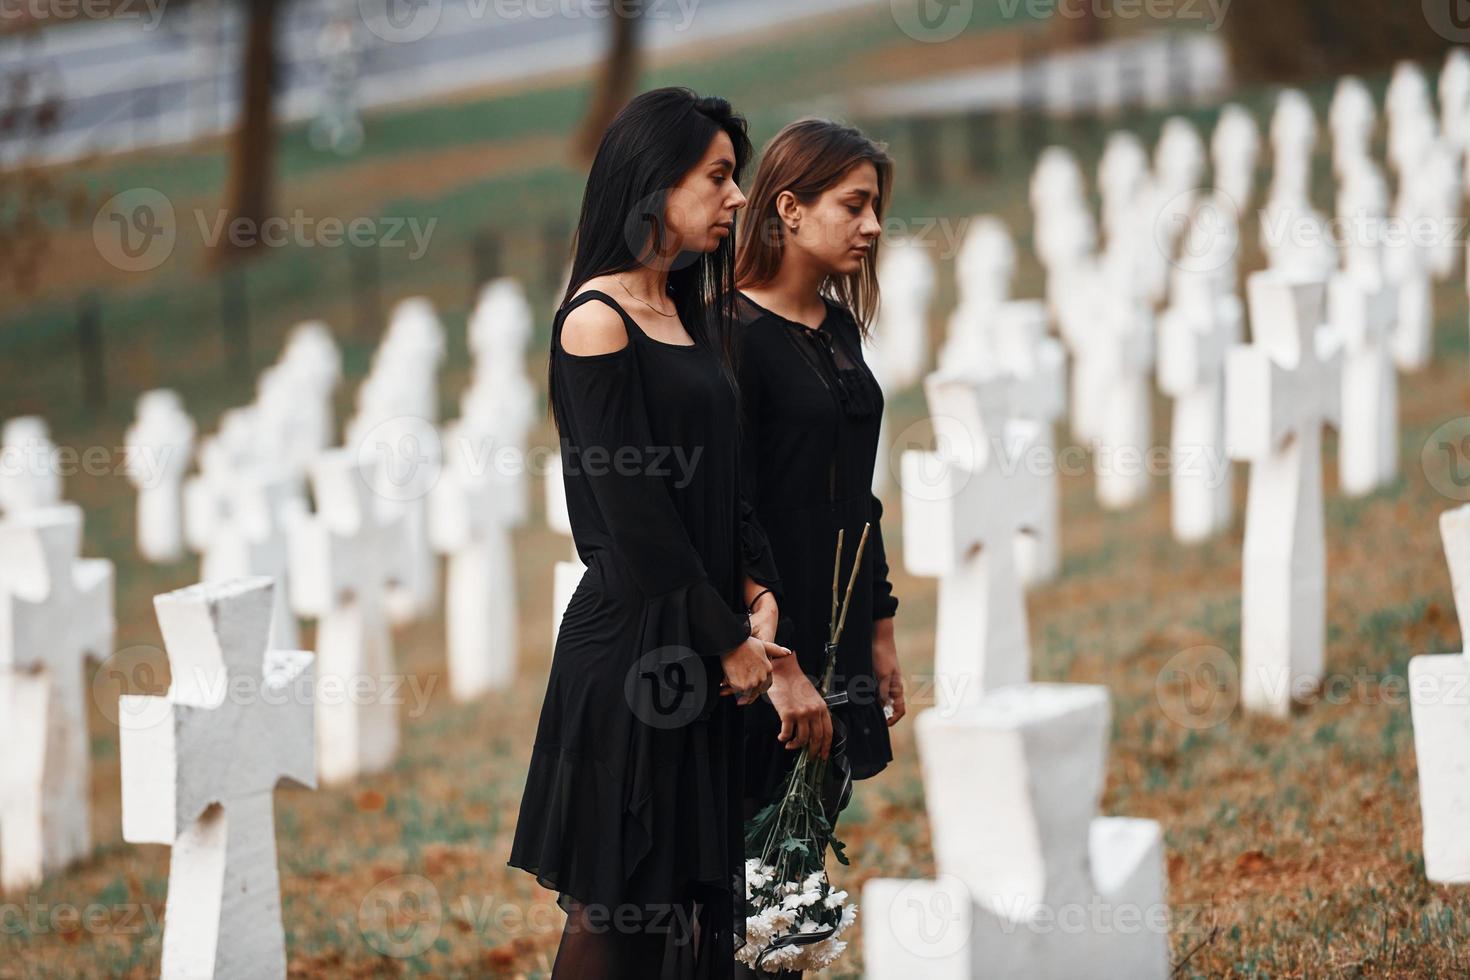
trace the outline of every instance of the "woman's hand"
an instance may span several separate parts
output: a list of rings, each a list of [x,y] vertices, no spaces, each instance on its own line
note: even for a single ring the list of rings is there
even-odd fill
[[[791,650],[762,639],[752,634],[744,642],[721,656],[725,676],[720,685],[720,695],[739,694],[738,705],[743,706],[748,705],[765,693],[772,685],[772,661],[793,657]]]
[[[874,620],[872,652],[875,677],[880,704],[892,707],[892,714],[887,718],[886,725],[891,728],[906,714],[903,683],[894,638],[894,619],[890,617]]]
[[[779,609],[774,595],[767,590],[759,599],[750,613],[750,618],[752,634],[769,642],[774,642],[779,619]]]
[[[773,667],[774,681],[768,694],[783,724],[777,738],[792,750],[810,746],[815,754],[824,759],[829,757],[833,734],[831,714],[825,701],[800,667],[796,657],[779,660]]]

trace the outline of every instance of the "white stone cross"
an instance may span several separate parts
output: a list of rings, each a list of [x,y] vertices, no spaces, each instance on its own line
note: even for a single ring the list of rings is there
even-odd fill
[[[935,663],[938,704],[947,709],[975,703],[989,690],[1030,680],[1030,646],[1022,584],[1015,563],[1015,538],[1034,526],[1036,503],[1032,482],[1023,476],[1030,444],[1021,431],[1006,424],[1010,383],[1002,377],[980,378],[932,374],[925,379],[925,391],[934,428],[936,451],[906,450],[901,458],[905,566],[911,574],[939,577]]]
[[[1328,287],[1328,319],[1343,345],[1338,461],[1340,487],[1345,496],[1358,497],[1392,483],[1398,475],[1399,425],[1397,375],[1388,350],[1397,309],[1396,290],[1380,281],[1375,285],[1365,277],[1343,272],[1334,276]]]
[[[1211,155],[1214,168],[1214,187],[1226,195],[1235,209],[1243,212],[1251,203],[1256,166],[1260,150],[1260,131],[1254,117],[1240,105],[1227,104],[1222,109],[1211,136]]]
[[[1016,563],[1023,584],[1029,586],[1054,580],[1061,568],[1061,546],[1059,467],[1056,452],[1055,424],[1066,412],[1066,354],[1061,342],[1047,335],[1047,318],[1044,303],[1038,300],[1020,300],[1003,303],[988,320],[987,339],[989,363],[1008,377],[1008,417],[1029,432],[1030,455],[1019,476],[1032,481],[1035,502],[1031,529],[1016,537]]]
[[[291,604],[299,614],[317,619],[318,674],[325,688],[317,700],[317,768],[324,783],[337,784],[389,767],[396,755],[399,742],[398,700],[392,640],[385,613],[385,592],[389,584],[402,576],[405,536],[401,519],[383,517],[375,504],[376,473],[347,450],[335,449],[322,454],[312,466],[312,485],[317,507],[316,515],[296,521],[289,534]]]
[[[31,509],[54,506],[62,501],[61,467],[57,448],[52,441],[47,423],[40,416],[25,416],[8,419],[0,433],[0,513],[12,516]]]
[[[227,466],[215,452],[204,454],[202,472],[186,482],[183,493],[186,538],[201,558],[199,581],[214,582],[248,576],[267,575],[276,580],[270,644],[273,649],[296,649],[299,643],[298,625],[289,603],[289,575],[288,532],[294,521],[306,513],[302,479],[266,462]]]
[[[505,358],[517,358],[522,357],[534,331],[534,320],[531,306],[519,281],[512,277],[499,277],[488,282],[481,290],[467,326],[468,346],[478,364]]]
[[[1253,344],[1234,347],[1228,354],[1226,369],[1227,446],[1233,458],[1251,462],[1245,526],[1241,642],[1243,704],[1250,710],[1286,716],[1293,699],[1316,686],[1324,668],[1326,567],[1321,442],[1323,425],[1337,426],[1340,409],[1340,355],[1321,328],[1325,288],[1321,281],[1295,281],[1270,271],[1252,273],[1247,282]]]
[[[1095,406],[1098,412],[1094,458],[1097,500],[1106,509],[1124,509],[1147,497],[1152,483],[1147,462],[1152,445],[1151,378],[1156,351],[1154,318],[1147,304],[1132,297],[1126,289],[1115,294],[1095,297],[1092,351],[1088,357],[1100,381]]]
[[[1209,273],[1175,269],[1172,276],[1171,305],[1159,318],[1157,377],[1160,390],[1174,399],[1172,412],[1170,481],[1171,525],[1174,538],[1182,543],[1198,543],[1228,528],[1233,514],[1233,482],[1225,445],[1224,375],[1226,351],[1240,339],[1222,313],[1219,279]]]
[[[136,530],[139,553],[147,562],[162,563],[176,561],[183,556],[181,485],[192,458],[196,427],[194,421],[185,411],[177,392],[169,389],[157,389],[143,393],[138,400],[136,421],[126,434],[128,477],[139,491]]]
[[[468,701],[511,683],[516,671],[517,631],[516,581],[510,528],[520,516],[514,495],[518,476],[496,468],[494,439],[462,418],[446,427],[447,464],[430,496],[429,537],[436,550],[449,556],[446,583],[446,633],[451,695],[458,701]]]
[[[1086,977],[1162,980],[1170,974],[1169,916],[1161,826],[1151,820],[1099,816],[1111,713],[1107,688],[1093,685],[1025,684],[994,692],[970,709],[949,713],[934,708],[920,714],[916,728],[938,880],[872,879],[863,890],[865,975],[874,980],[965,980],[982,977],[1020,977],[1056,980]]]
[[[1332,156],[1334,173],[1342,180],[1352,167],[1371,158],[1372,139],[1377,120],[1377,110],[1368,88],[1360,78],[1351,75],[1339,77],[1329,109],[1328,123],[1332,138]]]
[[[313,750],[313,656],[310,652],[267,649],[273,585],[268,578],[254,577],[191,587],[156,597],[154,601],[171,668],[172,682],[165,696],[125,695],[119,700],[123,835],[128,842],[162,844],[172,847],[160,973],[165,980],[285,977],[286,959],[275,832],[274,789],[283,782],[313,789],[317,783]]]
[[[1408,667],[1423,826],[1423,848],[1426,876],[1430,881],[1452,884],[1470,884],[1470,751],[1470,656],[1463,652],[1447,655],[1423,655],[1412,658]],[[1439,522],[1450,573],[1455,605],[1463,634],[1470,626],[1470,504],[1442,513]]]
[[[0,523],[0,707],[0,741],[8,747],[6,763],[0,767],[0,889],[24,890],[90,852],[90,768],[85,660],[88,655],[100,662],[112,655],[115,631],[113,565],[106,559],[81,559],[83,512],[73,503],[27,511]]]

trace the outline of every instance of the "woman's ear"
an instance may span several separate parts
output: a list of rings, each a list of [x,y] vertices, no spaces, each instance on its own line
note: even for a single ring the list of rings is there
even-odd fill
[[[775,202],[776,214],[788,230],[794,230],[794,226],[800,225],[802,206],[791,191],[783,190],[778,195]]]

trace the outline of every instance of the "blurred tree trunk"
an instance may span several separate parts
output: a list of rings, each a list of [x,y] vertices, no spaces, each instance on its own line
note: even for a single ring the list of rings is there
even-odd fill
[[[1103,40],[1103,23],[1096,13],[1096,3],[1078,3],[1061,8],[1066,10],[1065,16],[1054,16],[1052,20],[1054,35],[1061,47],[1077,47],[1095,44]]]
[[[610,46],[588,111],[575,138],[573,152],[575,159],[585,165],[590,163],[608,125],[630,98],[638,73],[638,27],[643,8],[641,0],[616,0],[610,6]]]
[[[265,219],[271,215],[276,132],[273,101],[277,66],[275,43],[276,20],[281,0],[243,0],[246,18],[246,37],[242,52],[242,99],[240,116],[234,132],[226,203],[227,211],[222,236],[210,256],[211,265],[218,268],[245,257],[260,246],[259,232]],[[230,241],[229,228],[238,219],[246,219],[247,238],[238,245]]]

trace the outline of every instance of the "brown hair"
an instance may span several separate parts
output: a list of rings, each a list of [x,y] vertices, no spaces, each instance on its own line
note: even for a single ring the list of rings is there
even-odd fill
[[[893,165],[885,144],[876,142],[855,128],[822,118],[808,118],[789,123],[765,145],[748,199],[747,216],[739,225],[735,278],[739,287],[757,287],[775,278],[783,257],[787,230],[776,211],[776,199],[782,191],[790,191],[802,204],[809,204],[840,181],[853,166],[866,161],[872,164],[877,172],[878,194],[874,210],[881,223],[892,183]],[[880,301],[876,269],[879,242],[875,240],[858,273],[829,278],[822,291],[850,310],[865,338]]]

